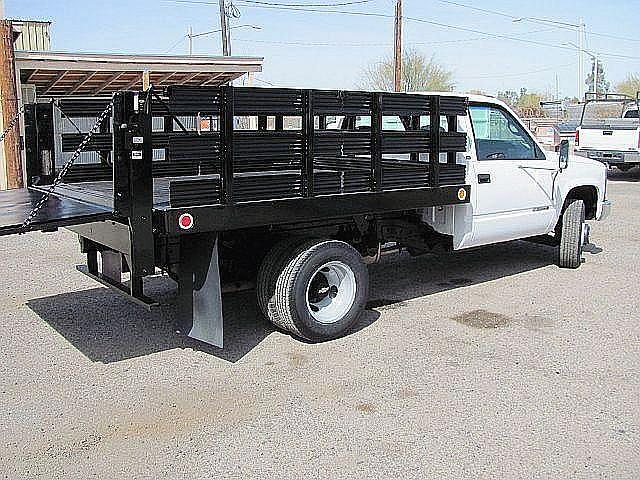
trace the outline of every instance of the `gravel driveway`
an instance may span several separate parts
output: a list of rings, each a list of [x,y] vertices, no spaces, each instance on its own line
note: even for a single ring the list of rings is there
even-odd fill
[[[608,189],[615,208],[609,221],[592,225],[595,245],[578,271],[557,269],[552,248],[519,241],[441,257],[406,258],[371,267],[373,286],[368,310],[355,332],[342,339],[319,345],[303,343],[275,330],[258,315],[252,291],[225,296],[226,334],[224,351],[176,335],[171,322],[174,284],[161,278],[151,282],[149,292],[163,303],[153,315],[73,270],[82,260],[75,237],[67,231],[0,238],[0,475],[10,479],[43,478],[271,478],[276,479],[383,478],[597,478],[630,479],[640,477],[640,173],[616,174]]]

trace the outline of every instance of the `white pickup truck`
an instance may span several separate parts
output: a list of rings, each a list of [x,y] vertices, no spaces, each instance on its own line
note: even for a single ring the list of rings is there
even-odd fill
[[[222,285],[242,281],[256,285],[257,302],[265,317],[280,328],[314,342],[338,337],[355,324],[369,297],[367,263],[375,262],[385,253],[407,251],[413,255],[459,250],[518,239],[530,239],[558,246],[557,256],[560,267],[578,268],[589,233],[588,220],[602,220],[608,213],[606,166],[598,161],[570,155],[568,140],[563,141],[558,152],[546,152],[509,107],[492,97],[446,93],[398,94],[375,92],[303,91],[309,101],[296,103],[300,91],[224,87],[219,93],[230,106],[219,112],[224,131],[200,136],[186,130],[170,132],[208,160],[216,154],[210,142],[225,150],[225,168],[218,175],[191,175],[182,180],[152,179],[153,105],[137,92],[119,92],[113,99],[113,182],[83,180],[79,183],[59,184],[33,223],[22,222],[33,217],[32,205],[39,201],[41,189],[0,192],[0,235],[24,231],[24,225],[48,231],[63,225],[77,233],[88,263],[80,269],[96,280],[150,308],[155,303],[144,295],[144,277],[162,270],[177,280],[180,331],[216,346],[223,346]],[[211,109],[212,89],[168,91],[170,105],[191,113]],[[281,112],[279,126],[269,130],[264,98],[274,111],[304,112],[304,129],[286,130]],[[258,108],[257,131],[239,130],[233,122],[235,101],[246,110]],[[306,141],[304,178],[312,185],[304,196],[283,180],[299,181],[300,140]],[[220,174],[227,184],[223,203],[213,196]],[[142,172],[128,177],[118,172],[124,167]],[[258,171],[233,173],[248,163]],[[116,200],[135,214],[112,208]],[[157,203],[152,197],[165,193],[170,197]],[[107,204],[96,203],[111,194]],[[274,171],[282,163],[288,171]],[[122,283],[127,272],[131,281]]]
[[[615,94],[608,94],[601,98],[588,100],[584,104],[580,125],[576,131],[575,144],[575,154],[600,161],[610,166],[626,171],[640,164],[640,120],[638,114],[639,100]],[[611,113],[617,113],[617,117],[611,117]]]

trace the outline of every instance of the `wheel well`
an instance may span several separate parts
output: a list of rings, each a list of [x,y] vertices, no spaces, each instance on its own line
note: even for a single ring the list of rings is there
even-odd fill
[[[576,199],[584,201],[586,212],[586,219],[590,220],[595,219],[597,210],[597,198],[598,200],[597,189],[593,186],[579,186],[570,190],[565,199],[563,207],[563,212],[570,201]]]

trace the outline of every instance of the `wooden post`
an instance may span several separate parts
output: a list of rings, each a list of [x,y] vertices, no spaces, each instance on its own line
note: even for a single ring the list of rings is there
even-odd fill
[[[401,92],[403,87],[402,76],[403,65],[402,64],[403,60],[402,43],[402,0],[396,0],[394,33],[394,91]]]
[[[7,20],[0,20],[0,99],[2,110],[2,123],[5,129],[18,114],[18,98],[15,67],[13,30],[11,22]],[[0,146],[2,150],[4,161],[4,168],[6,172],[7,188],[24,188],[21,152],[19,143],[20,139],[18,123],[8,133]]]

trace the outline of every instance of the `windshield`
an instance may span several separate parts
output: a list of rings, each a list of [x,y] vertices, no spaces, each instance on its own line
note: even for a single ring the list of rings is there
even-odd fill
[[[624,103],[618,102],[601,102],[590,102],[585,105],[582,121],[583,125],[596,125],[603,124],[606,120],[607,122],[616,121],[621,121],[623,117],[623,113],[626,106]],[[628,119],[633,117],[624,117]]]

